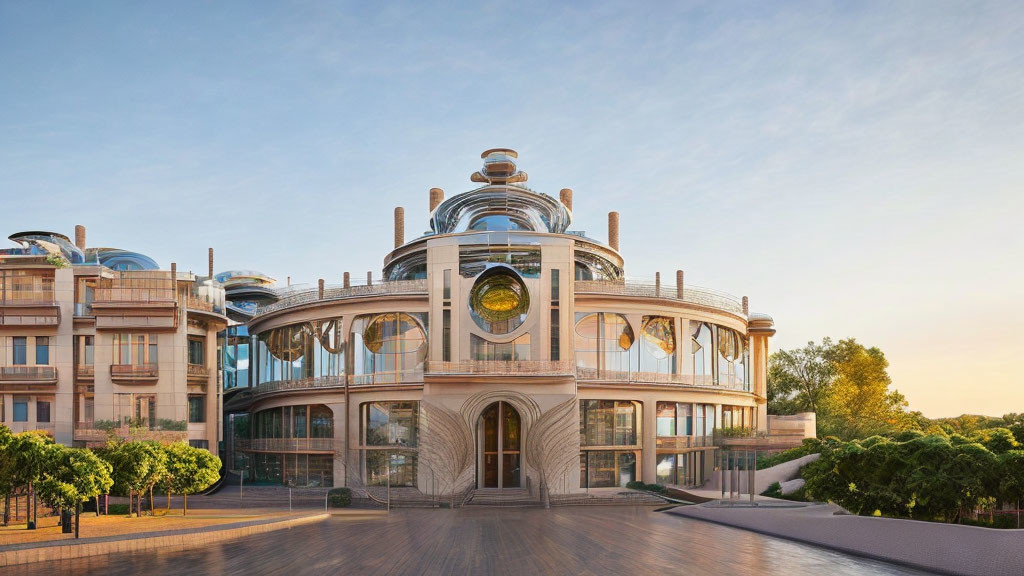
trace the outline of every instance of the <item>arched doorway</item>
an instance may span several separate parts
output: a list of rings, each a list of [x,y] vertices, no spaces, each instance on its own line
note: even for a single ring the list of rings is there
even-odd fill
[[[517,488],[521,486],[521,448],[522,438],[521,419],[517,410],[507,402],[499,401],[491,404],[482,412],[477,425],[478,467],[477,485],[481,488]]]

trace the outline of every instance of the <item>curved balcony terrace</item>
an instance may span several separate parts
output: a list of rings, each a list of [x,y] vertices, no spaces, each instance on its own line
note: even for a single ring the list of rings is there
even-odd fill
[[[617,383],[694,388],[708,390],[721,390],[745,392],[751,392],[749,383],[745,383],[733,377],[727,378],[722,378],[716,383],[714,377],[688,374],[667,374],[648,372],[636,372],[601,370],[583,367],[576,367],[576,376],[579,381],[613,384]]]
[[[575,281],[575,294],[590,294],[662,299],[676,302],[680,302],[723,311],[733,314],[742,318],[746,318],[741,299],[724,292],[693,286],[685,285],[681,295],[675,285],[630,281],[621,282],[603,281]]]
[[[277,302],[258,308],[253,316],[254,320],[272,313],[299,306],[320,302],[340,301],[355,298],[394,295],[426,295],[428,291],[428,285],[425,279],[416,280],[390,281],[367,285],[361,285],[346,287],[338,285],[326,286],[321,296],[319,288],[308,288],[296,289],[288,288],[278,291],[280,298]]]

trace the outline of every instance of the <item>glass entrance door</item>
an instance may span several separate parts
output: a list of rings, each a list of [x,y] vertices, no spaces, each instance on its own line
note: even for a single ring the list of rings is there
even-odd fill
[[[518,412],[510,405],[504,402],[495,402],[487,407],[481,415],[479,422],[478,432],[480,451],[478,459],[479,465],[478,484],[485,488],[516,488],[521,486],[521,422]]]

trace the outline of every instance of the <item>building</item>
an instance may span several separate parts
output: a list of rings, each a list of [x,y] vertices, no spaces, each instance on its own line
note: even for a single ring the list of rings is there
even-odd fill
[[[246,457],[241,465],[250,480],[313,486],[410,486],[429,494],[459,494],[475,488],[526,490],[535,496],[621,486],[632,480],[689,486],[703,484],[715,466],[715,430],[738,436],[766,430],[766,363],[773,322],[769,316],[749,313],[746,300],[686,285],[682,270],[667,282],[638,283],[627,280],[619,247],[619,213],[609,213],[607,243],[570,230],[574,194],[563,188],[557,198],[527,189],[514,150],[494,149],[483,152],[483,168],[470,178],[482,186],[447,199],[439,188],[429,190],[429,233],[406,242],[404,208],[394,209],[394,248],[384,259],[383,278],[355,285],[346,272],[341,284],[283,290],[255,310],[248,322],[250,388],[235,401],[235,445]]]
[[[21,246],[0,251],[0,422],[15,432],[44,429],[62,444],[87,446],[104,444],[111,435],[130,439],[184,440],[217,454],[220,435],[220,385],[217,364],[217,333],[226,327],[223,287],[211,278],[177,271],[174,263],[167,272],[145,255],[118,249],[86,247],[85,227],[77,226],[74,244],[65,235],[49,232],[21,232],[9,237]],[[209,256],[212,273],[213,250]]]

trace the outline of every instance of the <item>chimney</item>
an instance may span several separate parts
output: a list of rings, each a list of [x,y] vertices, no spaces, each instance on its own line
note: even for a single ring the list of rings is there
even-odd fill
[[[172,262],[170,267],[171,273],[171,277],[176,280],[176,263]]]
[[[684,298],[684,270],[676,270],[676,278],[677,288],[676,286],[677,294],[677,298],[681,300]]]
[[[290,286],[291,284],[290,280],[290,276],[287,276],[286,279],[287,286]]]
[[[214,250],[211,246],[208,250],[208,278],[212,281],[214,274]]]
[[[396,207],[394,210],[394,247],[397,248],[404,244],[404,208],[400,207]]]
[[[75,225],[75,244],[79,249],[84,251],[86,248],[86,230],[85,226],[81,225]]]
[[[367,273],[366,280],[366,285],[371,287],[372,283],[372,271],[368,271]]]
[[[573,193],[572,189],[566,188],[560,189],[560,199],[562,204],[572,213],[572,209]]]
[[[749,301],[747,296],[743,296],[742,299],[742,306],[743,314],[749,316]]]
[[[324,278],[323,280],[322,278],[318,280],[318,299],[322,300],[324,296]]]
[[[429,209],[431,213],[441,204],[444,199],[444,193],[443,189],[439,188],[431,188],[429,192]]]
[[[655,295],[660,297],[661,283],[660,272],[656,272],[655,275]]]
[[[608,243],[611,248],[617,251],[619,250],[619,213],[614,211],[608,213]]]
[[[350,273],[348,272],[344,272],[343,275],[343,288],[347,289],[350,288]]]

